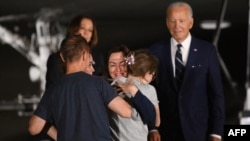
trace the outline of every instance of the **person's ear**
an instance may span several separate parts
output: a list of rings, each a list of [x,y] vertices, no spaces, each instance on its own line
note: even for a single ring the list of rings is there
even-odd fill
[[[168,21],[166,17],[165,22],[167,28],[168,26]]]
[[[85,61],[89,60],[89,56],[90,58],[89,53],[89,51],[88,53],[85,49],[83,52],[83,59],[82,57],[83,61]]]
[[[194,23],[194,19],[192,17],[190,20],[189,30],[190,29],[192,28]]]
[[[83,61],[86,60],[86,51],[83,51],[82,54],[82,59]]]
[[[65,62],[65,60],[62,53],[60,51],[60,57],[63,62]]]

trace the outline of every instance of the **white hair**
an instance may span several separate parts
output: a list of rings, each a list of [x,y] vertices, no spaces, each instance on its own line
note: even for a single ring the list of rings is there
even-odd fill
[[[170,4],[167,8],[167,12],[166,10],[167,13],[171,8],[178,7],[187,7],[190,14],[191,18],[193,17],[193,11],[191,7],[188,3],[181,1],[177,1],[179,2],[174,2]]]

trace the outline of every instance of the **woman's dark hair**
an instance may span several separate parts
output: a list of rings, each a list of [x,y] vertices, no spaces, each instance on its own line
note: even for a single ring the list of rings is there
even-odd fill
[[[79,30],[81,23],[82,20],[84,19],[88,19],[92,21],[93,25],[93,31],[91,39],[89,43],[90,47],[92,48],[96,46],[98,42],[98,38],[96,25],[94,19],[89,16],[83,15],[79,15],[75,17],[74,17],[70,23],[68,27],[67,34],[66,36],[68,37],[69,36],[75,35]]]

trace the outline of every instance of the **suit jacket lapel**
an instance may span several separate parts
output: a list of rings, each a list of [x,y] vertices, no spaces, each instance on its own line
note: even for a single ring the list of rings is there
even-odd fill
[[[169,72],[168,74],[167,74],[170,79],[172,83],[173,86],[174,84],[176,91],[177,89],[176,82],[175,81],[173,67],[172,58],[171,49],[171,45],[169,41],[166,46],[167,47],[166,52],[167,50],[166,54],[166,58],[167,64],[166,62],[167,66],[166,67]]]
[[[197,59],[199,51],[199,45],[198,47],[195,43],[195,40],[192,36],[190,47],[188,58],[187,63],[185,69],[186,67],[184,74],[183,83],[185,84],[186,82],[185,81],[187,76],[191,76],[188,74],[190,73],[192,68],[196,66],[193,65],[197,64],[195,62],[198,58]]]

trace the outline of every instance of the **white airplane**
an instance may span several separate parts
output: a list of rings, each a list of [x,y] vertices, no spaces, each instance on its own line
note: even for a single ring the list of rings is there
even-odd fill
[[[24,14],[18,15],[12,15],[4,16],[0,17],[0,39],[0,43],[9,45],[17,51],[23,56],[31,63],[33,64],[29,69],[29,76],[31,81],[34,82],[40,81],[40,92],[37,96],[33,96],[29,98],[25,98],[20,94],[18,94],[18,101],[6,103],[1,105],[0,109],[5,110],[12,108],[19,110],[25,108],[23,109],[27,109],[27,104],[36,104],[40,101],[37,99],[42,96],[45,90],[45,84],[46,80],[45,77],[47,69],[46,66],[49,55],[59,49],[59,46],[65,35],[66,28],[62,26],[59,22],[54,20],[56,16],[63,12],[59,9],[41,9],[37,14],[31,15]],[[35,18],[35,31],[31,35],[29,40],[24,35],[20,35],[11,31],[8,28],[1,25],[1,21],[2,22],[25,19],[30,19]],[[34,108],[37,107],[33,105],[32,107]],[[55,29],[52,32],[51,29]]]

